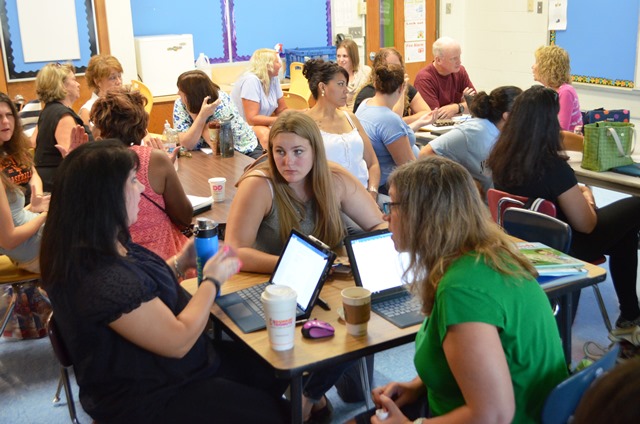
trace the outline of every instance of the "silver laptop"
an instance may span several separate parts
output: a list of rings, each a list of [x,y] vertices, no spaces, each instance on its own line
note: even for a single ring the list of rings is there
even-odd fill
[[[294,289],[297,294],[297,320],[309,318],[313,308],[334,261],[335,255],[326,245],[319,241],[306,236],[294,229],[292,231],[269,281],[228,294],[219,297],[216,302],[243,332],[247,333],[259,330],[266,327],[263,309],[261,301],[261,295],[267,285],[272,284],[286,285]]]
[[[396,252],[389,230],[378,230],[345,238],[345,245],[356,284],[372,291],[372,310],[379,315],[401,328],[421,323],[425,319],[420,310],[420,303],[407,290],[406,283],[403,279],[403,274],[409,263],[408,254]]]

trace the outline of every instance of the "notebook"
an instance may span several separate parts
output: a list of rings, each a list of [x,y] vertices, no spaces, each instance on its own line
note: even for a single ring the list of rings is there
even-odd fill
[[[425,319],[420,310],[420,303],[408,292],[403,279],[403,273],[408,263],[408,254],[396,252],[389,230],[378,230],[371,232],[365,233],[345,238],[345,245],[356,284],[372,291],[372,311],[401,328],[421,323]]]
[[[640,177],[640,163],[634,163],[629,165],[612,168],[611,171],[627,175],[633,176]]]
[[[286,285],[294,289],[297,294],[297,320],[309,318],[313,308],[336,255],[323,243],[313,238],[306,236],[294,229],[292,231],[269,281],[235,292],[221,296],[215,302],[234,322],[245,334],[262,329],[266,327],[263,309],[261,301],[261,295],[267,285],[272,284]]]

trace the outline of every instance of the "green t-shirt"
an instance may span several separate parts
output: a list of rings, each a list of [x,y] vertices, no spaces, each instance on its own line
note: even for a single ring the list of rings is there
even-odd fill
[[[428,389],[429,406],[433,414],[437,416],[445,414],[465,403],[459,388],[447,362],[442,346],[448,326],[468,322],[483,322],[497,327],[510,371],[515,395],[516,409],[514,423],[539,422],[542,405],[550,391],[568,375],[558,330],[547,297],[536,281],[507,276],[494,271],[473,253],[458,259],[451,264],[439,284],[432,314],[423,324],[416,337],[416,351],[414,361],[417,372]]]

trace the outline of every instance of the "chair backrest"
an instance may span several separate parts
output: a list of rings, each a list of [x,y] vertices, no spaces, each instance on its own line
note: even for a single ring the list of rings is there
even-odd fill
[[[311,97],[311,91],[308,84],[308,81],[302,72],[304,64],[300,62],[292,62],[290,65],[290,83],[289,92],[292,93],[298,94],[308,102]]]
[[[131,80],[131,85],[132,89],[140,92],[147,100],[147,105],[145,106],[145,110],[149,115],[154,104],[153,96],[149,88],[145,84],[140,81],[136,80]]]
[[[73,363],[66,346],[64,341],[57,326],[57,324],[54,318],[54,314],[52,313],[49,318],[46,325],[48,334],[52,347],[57,358],[60,363],[63,367],[69,367],[73,365]]]
[[[556,386],[549,394],[543,406],[541,418],[543,424],[567,424],[574,413],[583,395],[596,379],[615,365],[618,355],[619,349],[619,345],[615,344],[608,353],[591,365],[574,374]]]
[[[309,108],[308,101],[301,96],[297,94],[289,92],[283,92],[283,97],[288,108],[295,110],[304,110]]]
[[[572,235],[570,226],[566,223],[558,219],[542,213],[526,209],[514,208],[508,208],[503,215],[503,228],[508,234],[526,241],[543,243],[548,246],[566,253],[569,249]]]
[[[530,199],[526,197],[515,195],[499,190],[490,187],[487,192],[487,201],[493,219],[498,225],[502,226],[503,216],[504,212],[509,208],[526,208]],[[556,206],[550,201],[542,199],[535,199],[529,207],[534,210],[553,217],[556,217]]]

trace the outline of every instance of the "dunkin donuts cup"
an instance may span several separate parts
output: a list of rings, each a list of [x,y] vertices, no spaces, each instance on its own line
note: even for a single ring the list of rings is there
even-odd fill
[[[265,289],[261,296],[265,316],[265,320],[269,339],[272,349],[276,351],[282,351],[291,349],[294,345],[294,334],[296,321],[297,295],[294,289],[287,286],[281,285],[270,284]]]
[[[211,194],[214,202],[224,202],[225,198],[225,192],[226,178],[222,177],[209,178],[208,182],[210,186]]]
[[[344,314],[344,319],[346,323],[347,331],[350,335],[357,336],[366,335],[368,322],[370,318],[371,304],[371,291],[362,287],[350,287],[341,291]]]

